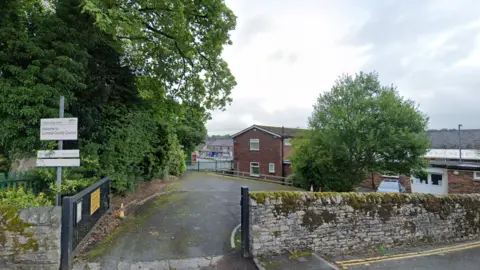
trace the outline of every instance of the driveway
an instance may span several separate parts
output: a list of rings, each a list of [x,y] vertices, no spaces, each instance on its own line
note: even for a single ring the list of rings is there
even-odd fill
[[[232,250],[230,243],[230,236],[232,231],[240,222],[240,186],[248,186],[251,191],[272,190],[298,190],[292,187],[250,180],[246,180],[224,177],[203,173],[191,173],[182,180],[174,184],[178,192],[159,197],[146,203],[138,209],[133,218],[128,218],[107,243],[93,250],[93,254],[97,253],[102,254],[94,260],[101,263],[102,269],[133,268],[147,268],[161,268],[166,265],[177,265],[177,269],[187,268],[196,265],[205,266],[210,265],[210,269],[256,269],[250,260],[242,260],[238,250]]]

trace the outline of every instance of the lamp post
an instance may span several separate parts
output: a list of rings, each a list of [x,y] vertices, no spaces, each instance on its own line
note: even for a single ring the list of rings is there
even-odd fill
[[[462,149],[461,144],[461,130],[462,124],[459,124],[458,127],[458,135],[459,151],[459,161],[462,162],[462,154],[461,147]]]

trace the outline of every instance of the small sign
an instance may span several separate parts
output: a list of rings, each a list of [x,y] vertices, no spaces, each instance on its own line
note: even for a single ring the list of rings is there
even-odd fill
[[[80,159],[37,159],[36,162],[36,167],[79,167],[80,165]]]
[[[76,209],[76,223],[80,222],[82,218],[82,201],[78,201],[80,202],[77,202]]]
[[[80,157],[80,153],[79,150],[39,150],[41,151],[37,151],[37,158],[41,159],[44,158],[76,158]]]
[[[40,140],[77,140],[78,136],[78,118],[47,118],[45,119],[41,119],[40,132]]]
[[[100,189],[98,189],[91,193],[90,211],[90,215],[93,215],[100,207]]]

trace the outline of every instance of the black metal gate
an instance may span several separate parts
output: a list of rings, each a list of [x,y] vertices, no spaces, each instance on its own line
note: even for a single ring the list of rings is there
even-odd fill
[[[61,246],[61,269],[69,269],[73,259],[82,241],[87,238],[92,229],[100,219],[110,208],[110,178],[106,177],[75,195],[63,198],[62,213]]]

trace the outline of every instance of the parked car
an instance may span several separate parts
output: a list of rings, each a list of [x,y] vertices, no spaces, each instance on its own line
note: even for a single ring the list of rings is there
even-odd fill
[[[406,188],[402,185],[398,179],[384,179],[380,184],[377,189],[377,192],[385,192],[400,193],[404,193],[406,192]]]

